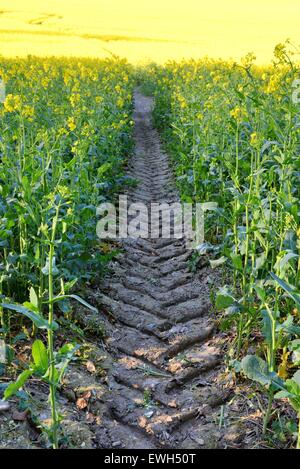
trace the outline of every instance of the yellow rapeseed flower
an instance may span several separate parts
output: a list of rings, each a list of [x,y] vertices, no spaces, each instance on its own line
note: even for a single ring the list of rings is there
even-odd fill
[[[119,97],[116,102],[118,108],[122,108],[124,105],[124,101],[123,99]]]
[[[76,126],[75,121],[73,117],[69,117],[67,121],[67,127],[68,127],[70,131],[74,131],[76,128]]]
[[[187,103],[185,98],[181,95],[178,95],[178,100],[180,108],[183,109],[187,107]]]
[[[256,132],[253,132],[250,137],[250,145],[252,146],[256,146],[258,142],[258,136]]]
[[[244,116],[245,116],[245,112],[241,107],[237,106],[235,108],[230,111],[231,118],[232,116],[237,122],[241,122],[242,121]]]
[[[24,117],[31,121],[33,120],[34,112],[34,107],[33,107],[29,105],[24,105],[22,108],[21,112],[23,117]]]
[[[4,109],[8,112],[12,112],[20,110],[21,106],[21,97],[18,95],[8,94],[4,102]]]
[[[78,104],[80,100],[80,96],[79,93],[73,93],[73,95],[72,93],[70,97],[69,100],[70,98],[70,102],[73,108],[74,106],[75,108],[76,104]]]

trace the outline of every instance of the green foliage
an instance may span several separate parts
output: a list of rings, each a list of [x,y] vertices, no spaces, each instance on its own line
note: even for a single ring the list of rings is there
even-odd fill
[[[245,375],[250,379],[257,382],[263,386],[269,386],[274,385],[275,387],[279,387],[283,386],[283,382],[279,379],[276,373],[269,371],[268,364],[264,360],[257,356],[253,355],[246,355],[241,361],[241,369]]]
[[[23,386],[31,375],[32,375],[33,371],[32,369],[26,369],[19,375],[16,381],[9,384],[4,393],[4,398],[7,399],[16,394],[19,389]]]
[[[42,329],[51,329],[56,330],[58,327],[57,323],[54,321],[50,324],[41,316],[35,312],[21,305],[16,304],[12,304],[2,303],[0,306],[2,308],[17,312],[25,316],[31,320],[37,328]],[[30,304],[32,303],[25,303],[28,305],[34,306]]]
[[[41,340],[35,340],[32,346],[32,355],[34,363],[35,371],[41,373],[41,374],[45,374],[49,366],[49,362],[48,357],[47,350],[45,346]]]

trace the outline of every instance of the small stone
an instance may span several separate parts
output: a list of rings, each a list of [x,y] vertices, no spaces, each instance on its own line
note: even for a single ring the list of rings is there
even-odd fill
[[[205,443],[204,439],[199,436],[195,433],[191,433],[190,436],[190,438],[200,446],[203,446]]]
[[[112,447],[116,447],[121,446],[121,441],[117,441],[112,443]]]
[[[6,411],[10,409],[10,404],[6,401],[0,400],[0,411]]]
[[[90,373],[94,373],[96,372],[96,368],[93,362],[89,360],[90,361],[87,361],[86,365],[87,369]]]
[[[15,410],[12,416],[13,420],[18,421],[25,421],[27,418],[28,414],[28,410],[22,411],[22,412]]]

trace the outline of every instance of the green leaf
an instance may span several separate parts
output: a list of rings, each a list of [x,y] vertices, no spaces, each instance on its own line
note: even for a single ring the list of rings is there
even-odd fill
[[[300,336],[300,327],[294,324],[294,319],[292,315],[290,313],[287,317],[287,319],[281,324],[277,325],[277,329],[280,330],[282,330],[288,333],[296,336]]]
[[[298,370],[294,373],[293,378],[293,379],[298,385],[299,387],[300,385],[300,370]]]
[[[33,287],[31,287],[30,290],[30,303],[34,305],[37,309],[38,307],[38,297]]]
[[[71,290],[78,281],[78,278],[76,278],[70,281],[65,283],[64,288],[65,291],[67,292]]]
[[[52,382],[56,384],[60,383],[59,382],[59,372],[56,365],[53,371],[55,371],[54,372],[52,376]],[[50,367],[48,367],[45,374],[43,376],[43,380],[48,381],[50,384]]]
[[[42,273],[47,276],[49,275],[50,266],[49,263],[49,258],[47,258],[45,266],[41,269]],[[57,258],[53,257],[52,262],[52,275],[55,276],[59,274],[59,271],[56,266],[56,259]]]
[[[220,265],[221,265],[226,262],[227,258],[224,256],[220,257],[222,258],[211,260],[209,261],[212,268],[215,268],[219,266]]]
[[[291,259],[294,259],[299,257],[299,255],[293,252],[289,252],[282,257],[283,258],[278,259],[274,266],[274,269],[279,270],[281,271]]]
[[[79,349],[79,346],[76,344],[72,343],[68,343],[66,344],[65,344],[58,350],[57,355],[60,359],[61,358],[68,356],[71,356],[75,351]]]
[[[272,384],[276,385],[278,387],[282,387],[283,383],[281,379],[274,372],[270,372],[268,368],[268,364],[264,360],[259,357],[255,355],[248,355],[243,358],[241,362],[241,366],[242,370],[246,377],[250,379],[259,383],[264,386],[268,386]]]
[[[229,290],[225,287],[223,287],[217,292],[216,299],[216,308],[219,310],[225,309],[231,306],[235,303],[235,299],[231,294]]]
[[[257,285],[254,287],[258,297],[262,302],[264,302],[266,298],[266,291],[261,287]]]
[[[38,314],[36,315],[39,315],[39,310],[33,303],[25,301],[22,305],[26,308]]]
[[[296,339],[291,341],[290,340],[288,347],[290,352],[291,350],[292,354],[292,358],[291,356],[292,362],[295,366],[300,366],[300,339]]]
[[[288,347],[290,351],[297,351],[299,350],[300,352],[300,339],[296,339],[289,342]]]
[[[79,350],[80,346],[81,345],[69,343],[63,346],[57,353],[56,357],[58,362],[57,366],[57,370],[59,373],[58,379],[60,382],[62,378],[70,361],[74,358],[73,357],[77,350]]]
[[[294,300],[298,308],[300,309],[300,296],[296,290],[287,283],[278,277],[273,273],[271,272],[270,274],[273,279],[280,285],[282,289],[284,289],[289,296]]]
[[[264,265],[267,259],[267,257],[265,253],[262,253],[260,256],[256,257],[255,262],[255,269],[256,271],[262,268]]]
[[[105,173],[106,172],[111,169],[112,165],[112,163],[107,162],[103,164],[98,168],[97,173],[99,178],[100,177],[104,175]]]
[[[14,395],[25,383],[31,375],[32,375],[33,371],[32,369],[29,369],[25,370],[20,374],[15,382],[9,384],[4,393],[4,398],[5,400]]]
[[[45,346],[41,340],[35,340],[35,341],[32,346],[32,355],[37,371],[38,371],[43,374],[47,371],[49,364],[47,351]]]
[[[264,337],[267,344],[271,345],[272,343],[272,321],[267,311],[265,309],[261,311],[261,312],[263,319],[263,323],[262,332]]]
[[[10,304],[2,303],[0,306],[7,309],[18,312],[19,313],[27,317],[35,324],[37,328],[42,329],[53,330],[57,330],[58,328],[58,324],[54,321],[52,322],[51,327],[50,327],[48,323],[44,318],[27,308],[23,306],[16,304]]]
[[[53,301],[54,302],[61,301],[67,298],[71,298],[76,300],[76,301],[80,303],[92,311],[98,314],[98,309],[94,307],[77,295],[71,294],[67,294],[69,295],[60,295],[54,298]]]
[[[275,394],[275,398],[288,398],[292,406],[296,411],[298,414],[300,410],[300,387],[297,381],[293,378],[294,379],[287,379],[285,383],[285,387],[286,389]],[[296,379],[298,380],[299,378],[297,375]]]
[[[243,265],[241,256],[234,253],[231,253],[230,256],[232,260],[232,262],[234,266],[237,270],[243,270]]]
[[[287,398],[291,397],[291,394],[286,390],[282,390],[278,392],[274,395],[274,398],[279,399],[283,398]]]
[[[241,363],[241,367],[245,375],[250,379],[254,381],[258,382],[263,385],[269,385],[271,382],[267,363],[259,357],[254,355],[247,355],[242,359]]]

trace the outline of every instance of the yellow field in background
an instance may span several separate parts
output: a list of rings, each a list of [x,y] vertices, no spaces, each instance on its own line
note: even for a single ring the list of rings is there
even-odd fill
[[[38,0],[0,0],[0,53],[5,56],[23,56],[29,54],[103,57],[112,54],[127,57],[129,61],[136,63],[152,60],[162,62],[171,59],[207,56],[238,59],[249,52],[255,52],[260,63],[270,61],[275,44],[290,37],[296,44],[300,43],[300,0],[255,0],[248,2],[241,0],[188,0],[182,1],[168,0],[50,0],[42,2]]]

